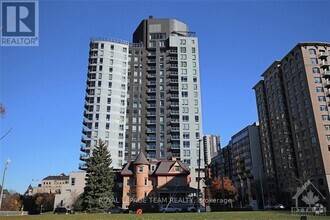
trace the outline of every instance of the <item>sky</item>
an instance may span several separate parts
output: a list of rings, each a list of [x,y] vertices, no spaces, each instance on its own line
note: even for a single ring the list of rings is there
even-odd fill
[[[258,120],[254,92],[252,88],[261,78],[260,76],[273,61],[283,58],[298,42],[317,41],[330,42],[329,14],[330,2],[325,1],[163,1],[88,1],[39,1],[39,47],[0,47],[0,102],[6,106],[7,111],[4,117],[0,119],[0,137],[12,128],[11,132],[0,142],[0,178],[7,159],[12,159],[7,171],[5,187],[23,193],[30,183],[34,186],[47,176],[78,171],[80,150],[80,143],[84,106],[84,99],[87,75],[89,41],[92,36],[107,36],[131,41],[133,32],[141,21],[151,15],[155,18],[174,18],[188,24],[190,31],[196,32],[199,40],[203,124],[203,134],[216,134],[221,136],[221,145],[226,146],[232,135]]]

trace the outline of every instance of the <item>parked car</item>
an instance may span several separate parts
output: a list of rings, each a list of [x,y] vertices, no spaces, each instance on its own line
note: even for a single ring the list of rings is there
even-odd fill
[[[117,206],[115,206],[110,208],[109,207],[108,212],[109,214],[122,213],[124,213],[124,211],[121,207]]]
[[[182,208],[176,207],[170,205],[168,206],[160,206],[159,211],[159,212],[174,213],[182,212]]]
[[[195,204],[193,204],[191,205],[187,208],[188,213],[189,212],[196,212],[197,210],[197,205]],[[200,205],[199,206],[200,212],[205,212],[206,210],[204,206]]]
[[[74,210],[69,209],[65,207],[57,207],[56,209],[55,207],[54,214],[75,214]]]
[[[285,206],[281,204],[275,204],[273,207],[273,209],[278,210],[284,210],[285,208]]]

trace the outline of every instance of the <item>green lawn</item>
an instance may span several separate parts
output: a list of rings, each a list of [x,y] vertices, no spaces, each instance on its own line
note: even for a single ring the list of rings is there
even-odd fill
[[[301,218],[298,216],[292,216],[290,212],[279,212],[275,211],[273,212],[269,211],[259,212],[240,212],[222,212],[200,213],[159,213],[136,215],[138,214],[86,214],[64,215],[58,215],[48,214],[32,216],[26,216],[6,217],[0,216],[0,220],[62,220],[103,220],[287,220],[298,220]],[[313,216],[308,216],[307,220],[325,220],[329,219],[329,216],[321,216],[317,217]]]

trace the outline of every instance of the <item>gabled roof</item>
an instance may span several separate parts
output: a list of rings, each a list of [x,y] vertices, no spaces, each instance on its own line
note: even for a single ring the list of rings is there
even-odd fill
[[[69,180],[69,176],[67,176],[63,173],[57,176],[48,176],[42,180]]]
[[[134,164],[142,164],[149,165],[149,163],[144,154],[144,152],[143,154],[140,150],[140,152],[137,156],[134,162]]]
[[[171,169],[176,163],[180,165],[180,166],[183,170],[183,173],[190,173],[189,168],[186,164],[180,161],[161,161],[158,166],[158,167],[155,172],[156,175],[165,174],[169,174],[169,172]]]

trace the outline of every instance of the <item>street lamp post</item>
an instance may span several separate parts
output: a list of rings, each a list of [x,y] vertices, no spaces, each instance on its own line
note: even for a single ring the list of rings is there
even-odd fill
[[[263,209],[265,209],[265,202],[264,198],[263,183],[263,177],[262,179],[263,175],[261,175],[261,171],[260,171],[263,166],[264,165],[260,165],[259,168],[259,175],[261,186],[262,201],[263,203]]]
[[[9,164],[11,161],[9,158],[6,162],[3,174],[2,182],[1,186],[0,201],[0,208],[1,210],[2,201],[4,186],[5,177],[7,168]]]
[[[197,192],[196,207],[198,212],[200,212],[199,198],[200,188],[200,169],[201,153],[201,143],[202,139],[199,139],[199,149],[198,153],[199,151],[198,160],[198,180],[197,185],[198,183],[197,187],[198,186]]]

